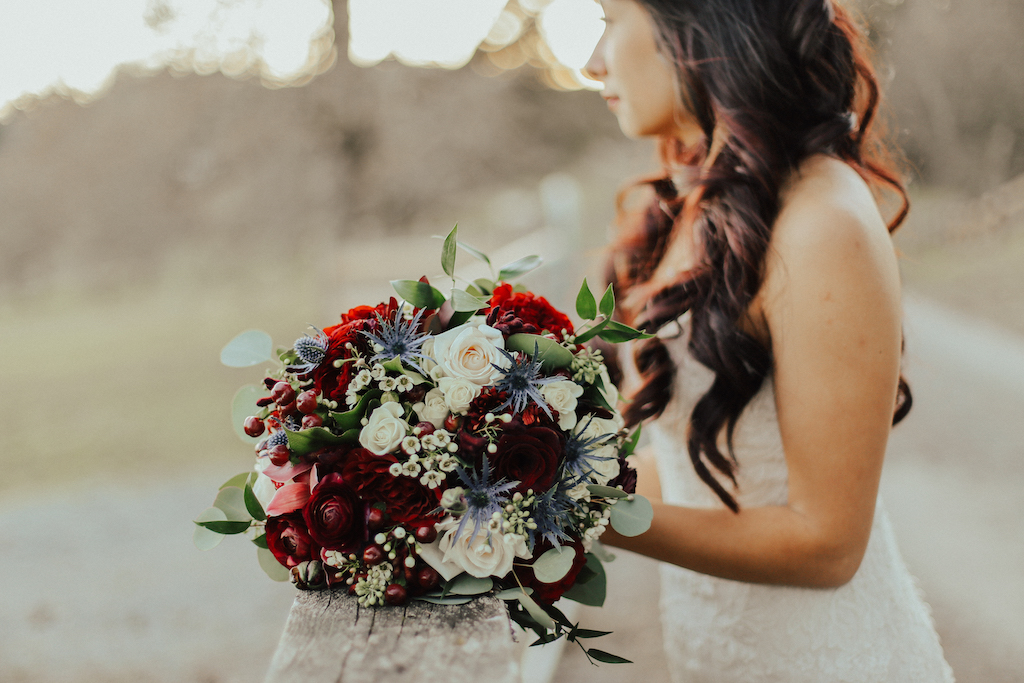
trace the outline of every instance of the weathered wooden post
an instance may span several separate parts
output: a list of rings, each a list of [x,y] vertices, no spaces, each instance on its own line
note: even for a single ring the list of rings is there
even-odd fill
[[[344,589],[319,591],[302,591],[297,595],[266,678],[266,683],[412,683],[455,680],[520,683],[519,650],[513,639],[511,624],[504,603],[495,597],[482,597],[462,605],[438,605],[415,601],[401,607],[362,608]]]

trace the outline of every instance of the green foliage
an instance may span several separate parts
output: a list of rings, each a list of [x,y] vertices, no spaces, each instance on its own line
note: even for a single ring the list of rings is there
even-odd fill
[[[640,436],[641,436],[642,424],[638,424],[631,436],[625,441],[620,449],[620,454],[622,457],[626,457],[632,454],[635,450],[639,442]]]
[[[441,260],[442,268],[447,275],[454,278],[454,273],[457,245],[457,234],[458,226],[456,224],[445,239],[443,247]]]
[[[580,318],[587,320],[594,320],[597,316],[597,304],[593,295],[589,288],[586,278],[584,279],[576,299],[576,311]]]
[[[543,554],[534,562],[533,567],[536,578],[543,583],[554,583],[565,577],[571,569],[576,556],[576,550],[569,546],[562,546],[558,548],[551,548]]]
[[[543,263],[543,259],[539,256],[535,255],[530,255],[503,266],[499,271],[497,281],[508,281],[521,276],[536,269]]]
[[[451,295],[450,303],[454,311],[474,313],[482,308],[486,308],[489,304],[487,300],[476,297],[463,290],[457,289],[453,289]]]
[[[299,431],[293,431],[285,430],[288,441],[288,445],[293,457],[301,457],[325,448],[336,447],[353,443],[348,437],[347,431],[340,436],[321,426]],[[358,431],[355,438],[358,439]]]
[[[632,663],[632,661],[594,648],[584,650],[590,659],[591,658],[604,663],[610,663],[614,664],[623,663]]]
[[[613,288],[613,284],[609,284],[599,304],[599,310],[601,314],[607,318],[611,318],[614,314],[615,300]]]
[[[254,520],[263,521],[266,519],[266,514],[261,504],[255,495],[252,486],[252,482],[246,482],[244,490],[244,501],[247,512],[251,515]]]
[[[438,309],[445,303],[445,297],[441,292],[427,283],[416,280],[393,280],[391,285],[401,298],[417,308]]]
[[[586,554],[587,563],[581,571],[575,584],[562,596],[588,606],[602,607],[606,599],[607,587],[607,578],[605,570],[601,561],[596,554],[592,552]]]
[[[195,521],[194,523],[203,528],[221,535],[234,535],[244,533],[251,525],[251,521],[241,522],[243,521]]]
[[[196,524],[193,534],[193,541],[195,546],[200,550],[209,550],[218,545],[223,540],[224,535],[216,532],[201,525],[200,523],[219,521],[226,521],[226,516],[222,510],[214,507],[210,507],[203,511],[195,520]]]
[[[290,571],[285,567],[279,563],[270,550],[266,548],[257,547],[257,556],[260,567],[272,580],[280,582],[288,581],[290,577]]]
[[[543,628],[549,630],[555,629],[556,625],[554,620],[548,614],[538,603],[525,593],[519,593],[515,597],[536,623]]]
[[[592,495],[604,498],[617,499],[624,499],[631,495],[622,490],[617,488],[593,484],[588,484],[587,489]]]
[[[634,494],[631,500],[619,500],[611,508],[610,523],[614,530],[624,536],[629,537],[637,536],[645,532],[650,528],[653,517],[653,509],[651,504],[645,497]]]
[[[433,604],[444,605],[460,605],[468,603],[474,598],[471,596],[458,595],[444,596],[444,597],[433,595],[421,595],[412,599]]]
[[[364,394],[356,405],[351,410],[342,413],[334,412],[329,413],[329,417],[333,421],[335,430],[343,432],[343,436],[347,437],[348,430],[358,430],[361,425],[361,420],[368,408],[371,401],[378,399],[382,396],[383,392],[378,389],[371,389]]]
[[[458,240],[457,244],[458,246],[486,264],[493,274],[493,267],[489,258],[486,254],[472,246]]]
[[[250,384],[241,387],[233,396],[231,406],[231,417],[233,429],[242,441],[249,444],[255,444],[259,439],[247,435],[244,431],[244,422],[247,417],[257,415],[262,409],[257,405],[257,401],[268,393],[264,387],[257,385]]]
[[[481,578],[476,577],[463,573],[452,580],[444,590],[444,594],[468,596],[479,595],[491,591],[494,585],[492,579],[487,577]]]
[[[506,341],[505,346],[507,351],[519,351],[532,356],[536,353],[543,369],[547,372],[571,366],[574,354],[554,340],[538,335],[520,333],[512,335]]]
[[[273,360],[273,343],[271,337],[265,332],[258,330],[248,330],[236,336],[222,348],[220,356],[221,363],[229,367],[247,367]]]
[[[251,472],[244,472],[234,476],[221,485],[218,490],[221,490],[227,487],[232,487],[241,488],[249,478]]]
[[[217,495],[213,505],[224,512],[227,520],[232,521],[244,522],[248,523],[252,518],[246,508],[244,497],[244,493],[242,489],[234,486],[229,486],[220,490]]]

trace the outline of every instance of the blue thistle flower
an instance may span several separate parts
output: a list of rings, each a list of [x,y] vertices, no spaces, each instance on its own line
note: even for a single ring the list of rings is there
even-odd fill
[[[613,458],[598,456],[596,452],[598,448],[605,446],[608,442],[615,438],[615,434],[602,434],[591,437],[585,437],[584,434],[594,419],[594,415],[590,415],[586,423],[578,426],[568,433],[565,444],[563,465],[564,471],[570,475],[571,486],[591,476],[596,468],[596,464]]]
[[[318,328],[311,326],[318,333],[312,337],[306,334],[294,343],[293,348],[301,363],[287,367],[287,371],[298,375],[307,374],[319,366],[326,357],[329,341],[324,332]]]
[[[459,539],[468,520],[473,520],[474,528],[469,540],[470,544],[482,526],[486,527],[495,512],[500,512],[509,499],[506,494],[517,485],[519,481],[490,483],[490,467],[488,459],[484,455],[482,470],[479,474],[473,470],[468,471],[460,466],[455,468],[465,490],[464,497],[468,510],[463,514],[452,541]]]
[[[541,363],[538,359],[539,347],[535,342],[535,350],[532,358],[524,355],[522,360],[502,349],[497,349],[512,364],[508,367],[504,368],[492,363],[492,367],[503,373],[503,377],[496,382],[495,386],[499,391],[507,393],[508,399],[493,412],[498,412],[511,405],[515,414],[522,413],[530,400],[542,408],[549,418],[554,419],[550,410],[538,389],[543,385],[563,379],[562,377],[541,377]]]
[[[532,552],[537,543],[542,539],[547,541],[555,547],[559,547],[563,541],[572,541],[571,536],[564,530],[573,527],[572,513],[581,506],[567,494],[567,488],[563,482],[536,497],[531,516],[538,528],[529,531],[529,547]]]
[[[423,375],[427,374],[418,364],[417,359],[433,360],[421,352],[422,344],[433,335],[419,331],[419,325],[424,309],[420,309],[410,320],[405,320],[400,307],[395,312],[394,320],[385,319],[378,312],[377,317],[379,327],[376,334],[369,331],[361,331],[365,336],[383,349],[371,358],[370,362],[387,361],[397,357],[405,364],[413,368]]]

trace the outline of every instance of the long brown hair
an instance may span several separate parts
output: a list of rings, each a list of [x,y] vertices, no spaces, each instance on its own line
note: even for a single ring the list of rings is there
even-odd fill
[[[671,138],[660,141],[664,172],[636,183],[653,191],[653,197],[639,213],[620,209],[621,234],[609,262],[609,278],[628,303],[621,312],[628,322],[653,333],[691,312],[689,353],[715,373],[713,384],[692,409],[687,451],[697,474],[735,512],[738,504],[709,466],[736,485],[732,438],[740,414],[759,389],[773,365],[771,350],[738,327],[763,283],[765,257],[780,204],[780,187],[804,159],[822,153],[845,161],[867,181],[880,201],[894,198],[898,204],[888,229],[895,230],[906,217],[909,203],[877,116],[881,94],[864,35],[847,11],[834,0],[637,0],[653,17],[662,49],[673,59],[686,106],[703,129],[705,141],[688,149]],[[661,415],[672,396],[675,367],[662,340],[654,338],[636,345],[635,362],[643,380],[623,412],[628,425]],[[692,229],[696,250],[694,267],[667,284],[652,278],[675,232]],[[893,423],[900,421],[912,406],[909,388],[901,376]],[[671,177],[671,168],[693,169],[692,189],[680,196]],[[729,131],[719,152],[710,159],[707,148],[717,126]],[[717,445],[723,427],[726,432],[727,456]]]

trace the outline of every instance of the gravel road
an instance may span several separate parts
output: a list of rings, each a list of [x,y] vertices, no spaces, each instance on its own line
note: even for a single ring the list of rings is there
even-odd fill
[[[88,483],[40,497],[0,500],[0,683],[198,681],[204,683],[261,680],[293,599],[290,586],[270,583],[258,568],[250,543],[230,538],[213,551],[199,552],[192,547],[190,518],[208,505],[215,489],[232,471],[198,479],[140,484]],[[1024,668],[1024,466],[1024,340],[978,321],[912,298],[907,305],[907,372],[915,391],[915,407],[906,423],[894,432],[882,490],[906,559],[931,603],[947,654],[961,683],[1021,681]],[[609,568],[613,595],[604,611],[581,610],[586,626],[617,631],[595,646],[634,658],[636,665],[588,667],[580,653],[567,647],[555,679],[564,683],[632,680],[667,681],[657,625],[656,567],[648,560],[622,553]]]

